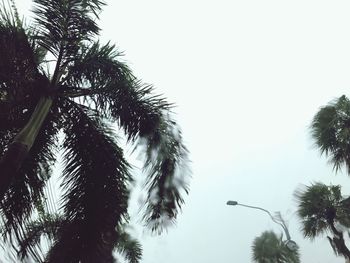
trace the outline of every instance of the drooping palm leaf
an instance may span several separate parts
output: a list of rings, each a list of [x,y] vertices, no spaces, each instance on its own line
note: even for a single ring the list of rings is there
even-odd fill
[[[46,236],[52,243],[57,239],[58,235],[58,229],[62,226],[64,218],[60,215],[56,214],[46,214],[40,217],[36,220],[29,222],[26,226],[26,231],[23,239],[20,243],[20,249],[19,253],[22,260],[26,257],[31,255],[31,249],[41,245],[40,243],[42,236]]]
[[[170,106],[162,97],[153,95],[153,90],[151,86],[142,84],[131,72],[129,68],[124,63],[120,61],[121,54],[116,51],[115,46],[110,44],[102,45],[97,41],[89,46],[83,46],[81,51],[75,58],[74,63],[69,67],[67,76],[64,78],[63,87],[68,92],[68,96],[76,97],[81,96],[88,97],[95,105],[96,109],[107,117],[115,119],[124,130],[128,140],[134,140],[139,136],[143,137],[152,133],[158,126],[163,111],[168,111]]]
[[[96,113],[83,106],[72,101],[64,100],[62,109],[67,116],[64,128],[65,135],[64,148],[64,167],[63,175],[65,179],[64,185],[67,190],[64,197],[64,211],[66,220],[60,231],[59,238],[50,252],[49,257],[50,262],[84,261],[93,262],[114,262],[112,254],[117,236],[116,228],[127,216],[127,204],[129,193],[127,186],[131,179],[128,170],[128,165],[124,159],[122,151],[117,145],[112,136],[112,130],[97,117]]]
[[[145,169],[148,173],[148,195],[144,218],[152,230],[162,230],[162,226],[174,220],[183,202],[181,191],[187,191],[186,172],[187,150],[182,143],[181,132],[174,121],[169,116],[170,105],[162,97],[152,95],[152,86],[144,86],[132,74],[128,67],[118,60],[119,54],[115,51],[114,46],[107,44],[101,47],[99,43],[95,43],[88,47],[85,47],[69,69],[69,72],[63,84],[70,88],[65,95],[73,97],[88,97],[97,110],[105,116],[116,120],[123,129],[129,141],[134,141],[138,138],[139,145],[143,146],[146,156]]]
[[[121,226],[118,230],[119,235],[117,240],[116,247],[117,251],[124,256],[125,259],[130,263],[138,263],[141,261],[142,255],[142,249],[141,245],[136,239],[132,238],[130,234],[124,229]]]

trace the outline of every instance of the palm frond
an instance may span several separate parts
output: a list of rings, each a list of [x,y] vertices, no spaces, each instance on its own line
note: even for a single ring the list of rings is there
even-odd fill
[[[128,233],[123,229],[119,228],[118,231],[118,237],[116,247],[118,252],[123,255],[127,262],[132,263],[138,263],[141,261],[142,255],[142,248],[141,244]]]
[[[344,214],[345,208],[342,204],[343,200],[341,193],[341,187],[338,185],[333,186],[328,186],[322,183],[315,183],[305,188],[297,190],[294,194],[298,203],[298,208],[297,213],[300,219],[302,220],[303,232],[305,236],[313,239],[320,234],[331,231],[333,223],[336,222],[344,221],[349,217]]]
[[[181,131],[177,129],[176,123],[171,120],[167,120],[160,124],[158,129],[150,136],[145,140],[146,158],[145,169],[149,172],[147,185],[148,193],[146,207],[144,218],[148,226],[154,231],[160,231],[175,219],[180,208],[184,201],[181,192],[182,191],[188,192],[188,183],[186,178],[188,170],[187,165],[188,161],[186,148],[182,143],[182,138]]]
[[[125,63],[120,61],[121,54],[115,50],[115,46],[108,43],[102,46],[97,42],[89,46],[82,48],[81,53],[76,58],[73,65],[68,68],[68,73],[64,83],[63,90],[75,97],[80,95],[89,98],[94,104],[97,110],[109,118],[115,119],[124,130],[128,140],[135,141],[138,135],[142,137],[151,133],[157,128],[162,117],[162,111],[168,111],[171,105],[165,101],[162,97],[154,95],[152,87],[148,85],[144,85],[139,81],[135,77]],[[68,87],[77,87],[70,89]]]
[[[3,215],[4,225],[8,233],[21,231],[21,226],[27,221],[28,221],[36,205],[44,196],[43,189],[47,181],[51,175],[53,165],[55,161],[55,153],[57,142],[57,137],[59,130],[58,124],[59,120],[56,112],[52,110],[45,122],[43,128],[39,134],[37,139],[31,150],[31,154],[29,156],[24,162],[9,189],[6,193],[1,203],[1,211]]]
[[[79,50],[79,45],[84,41],[88,41],[98,33],[99,29],[93,18],[99,13],[104,2],[99,0],[34,0],[34,9],[36,24],[40,34],[39,44],[58,58],[59,62],[59,67],[70,62]]]
[[[325,219],[318,219],[314,217],[310,217],[303,220],[301,220],[302,230],[303,235],[304,233],[304,237],[307,237],[313,240],[318,236],[329,231],[329,226]]]
[[[118,60],[120,54],[116,52],[114,46],[109,44],[102,46],[98,42],[89,47],[86,47],[76,61],[69,69],[65,84],[76,89],[65,90],[74,97],[79,96],[88,97],[98,111],[105,116],[116,120],[125,133],[129,141],[135,141],[139,138],[138,144],[144,147],[146,154],[145,169],[148,173],[148,196],[144,219],[151,229],[161,231],[166,224],[173,222],[183,202],[181,191],[188,191],[187,178],[187,150],[182,141],[181,132],[174,121],[169,117],[170,105],[161,96],[153,95],[153,90],[151,86],[144,86],[136,78],[125,64]]]
[[[1,24],[11,27],[16,27],[20,28],[22,24],[22,22],[19,18],[18,12],[16,6],[14,2],[14,0],[1,0],[2,5],[0,7],[0,18]]]
[[[64,220],[62,216],[57,214],[47,214],[37,219],[30,222],[26,225],[26,231],[23,239],[20,243],[20,249],[19,253],[22,260],[26,257],[31,255],[31,250],[40,245],[41,237],[45,236],[53,243],[57,239],[58,235],[58,230],[62,225]]]
[[[97,118],[96,113],[83,106],[71,101],[65,100],[62,104],[62,111],[65,115],[64,131],[65,135],[64,144],[64,186],[67,190],[63,198],[65,223],[60,230],[60,234],[48,257],[50,262],[65,262],[69,261],[76,262],[114,262],[112,254],[116,241],[117,236],[116,227],[127,218],[127,207],[129,192],[127,185],[131,180],[128,170],[128,165],[123,156],[123,152],[117,145],[112,136],[113,132],[101,119]]]
[[[321,154],[325,154],[326,156],[330,157],[330,161],[333,165],[335,170],[338,170],[345,164],[349,172],[350,170],[350,147],[349,143],[350,137],[350,100],[344,95],[339,98],[331,102],[326,106],[322,107],[314,117],[311,126],[311,134],[315,141],[316,146],[320,149]]]

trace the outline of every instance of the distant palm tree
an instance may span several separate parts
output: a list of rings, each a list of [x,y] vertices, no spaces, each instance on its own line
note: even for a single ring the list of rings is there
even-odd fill
[[[253,254],[253,260],[258,263],[300,263],[299,254],[298,250],[290,251],[282,240],[282,235],[278,236],[272,231],[265,231],[258,237],[254,239],[252,248]]]
[[[311,126],[311,132],[317,146],[323,154],[330,157],[330,161],[333,165],[335,170],[339,170],[344,164],[346,167],[349,174],[350,172],[350,103],[349,99],[344,95],[339,98],[322,107],[314,117]]]
[[[297,212],[302,224],[302,229],[304,236],[313,240],[315,237],[326,233],[332,235],[327,237],[335,253],[343,256],[347,259],[350,259],[350,252],[345,243],[342,231],[337,228],[337,225],[341,225],[346,227],[350,226],[349,206],[345,204],[346,200],[341,195],[341,186],[328,186],[321,183],[315,183],[303,190],[297,190],[295,194],[298,202],[298,208]]]
[[[45,203],[44,188],[50,178],[57,154],[63,154],[63,184],[62,209],[58,215],[53,245],[46,256],[45,262],[114,262],[113,252],[116,246],[120,248],[123,234],[119,229],[129,218],[127,213],[129,194],[133,177],[130,172],[130,166],[117,142],[116,125],[124,135],[128,142],[140,146],[145,154],[145,170],[148,174],[146,187],[147,195],[144,211],[144,221],[153,231],[161,231],[166,224],[175,220],[183,200],[182,193],[187,192],[186,176],[187,150],[182,142],[181,132],[171,116],[171,105],[158,95],[154,95],[152,87],[142,84],[120,60],[121,55],[110,43],[102,44],[94,38],[100,33],[96,21],[104,3],[100,0],[34,0],[34,25],[25,26],[16,12],[9,11],[4,5],[0,6],[0,187],[1,212],[6,233],[23,245],[31,232],[31,221]],[[32,252],[29,244],[28,253]]]

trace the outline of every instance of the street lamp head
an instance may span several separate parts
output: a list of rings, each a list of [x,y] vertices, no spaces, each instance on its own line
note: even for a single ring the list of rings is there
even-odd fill
[[[238,202],[236,201],[229,200],[229,202],[228,200],[226,204],[229,205],[234,205],[232,206],[238,205]]]
[[[294,252],[298,250],[298,246],[295,241],[288,239],[290,240],[286,240],[285,243],[286,246],[290,251]]]

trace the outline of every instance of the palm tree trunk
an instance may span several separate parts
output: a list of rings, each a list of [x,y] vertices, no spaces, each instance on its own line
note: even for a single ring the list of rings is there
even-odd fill
[[[341,252],[341,254],[343,254],[346,259],[350,260],[350,252],[346,245],[344,240],[343,233],[337,230],[335,227],[333,222],[330,223],[330,224],[332,232],[334,233],[334,237],[333,240],[339,252]]]
[[[52,98],[48,97],[41,97],[37,105],[28,122],[22,130],[17,134],[0,161],[0,201],[3,197],[3,196],[8,189],[18,171],[22,165],[28,154],[39,132],[46,117],[50,110],[52,103]]]

